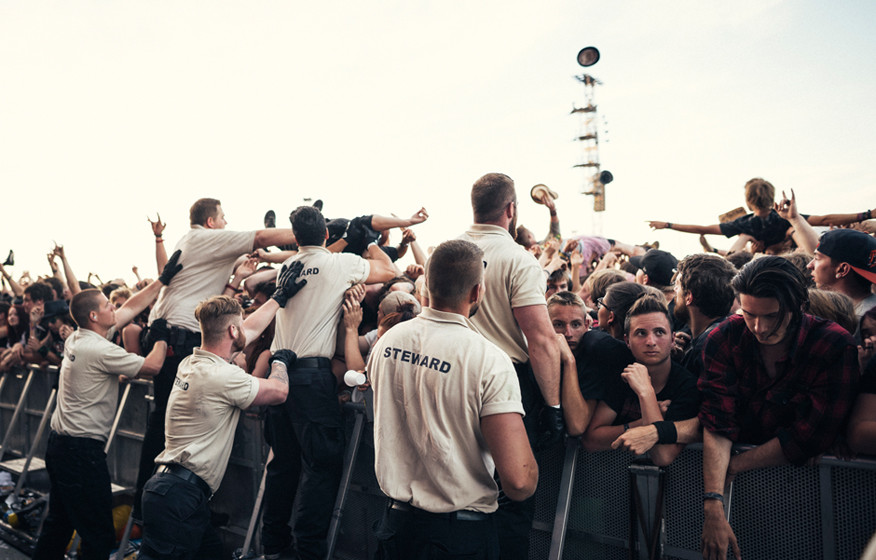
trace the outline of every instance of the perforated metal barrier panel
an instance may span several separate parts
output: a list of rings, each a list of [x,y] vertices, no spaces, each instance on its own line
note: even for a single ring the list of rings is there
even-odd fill
[[[876,526],[876,461],[866,458],[848,462],[827,457],[815,466],[770,468],[743,473],[735,480],[730,505],[730,520],[746,560],[806,559],[858,560]],[[578,448],[563,547],[552,557],[574,560],[620,560],[630,558],[630,453],[616,451],[589,453]],[[665,471],[661,548],[664,559],[699,559],[702,524],[702,446],[692,444]],[[256,494],[266,454],[260,418],[242,415],[230,463],[222,486],[211,504],[215,512],[227,516],[222,532],[228,554],[242,544]],[[366,424],[341,521],[335,553],[337,560],[372,559],[376,549],[373,527],[382,515],[386,504],[373,472],[374,453],[371,426]],[[554,527],[557,517],[558,498],[572,481],[562,479],[565,450],[560,446],[538,454],[540,476],[529,556],[532,560],[550,559]],[[144,398],[149,387],[136,386],[121,420],[118,436],[108,459],[115,483],[130,487],[134,482],[148,403]],[[37,419],[35,415],[51,386],[47,379],[35,381],[27,400],[26,411],[9,441],[9,452],[14,455],[30,447]],[[10,376],[0,397],[0,433],[5,432],[24,383],[23,378]],[[642,558],[638,542],[633,542],[634,556]],[[348,413],[352,427],[353,412]]]

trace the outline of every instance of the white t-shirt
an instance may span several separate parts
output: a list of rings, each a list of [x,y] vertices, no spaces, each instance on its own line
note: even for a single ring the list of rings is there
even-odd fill
[[[514,363],[528,363],[528,346],[524,335],[513,314],[513,309],[534,305],[546,305],[545,294],[546,285],[544,272],[533,255],[515,242],[507,230],[495,225],[474,224],[460,239],[471,241],[483,249],[486,266],[484,273],[485,293],[478,312],[470,321],[474,329],[498,346],[509,355]]]
[[[146,358],[127,352],[92,330],[78,329],[69,336],[65,342],[63,359],[60,367],[57,405],[51,420],[51,429],[60,434],[75,437],[84,437],[103,441],[107,440],[117,408],[118,394],[118,376],[135,377],[141,368]],[[115,329],[110,329],[108,337],[113,335]]]
[[[338,325],[342,310],[344,292],[354,284],[366,282],[370,271],[370,265],[367,260],[351,253],[332,253],[323,247],[305,246],[300,248],[297,255],[287,260],[284,264],[288,265],[295,261],[301,261],[304,266],[299,278],[307,278],[307,284],[276,314],[275,334],[271,350],[290,349],[300,357],[318,357],[331,358],[335,352]]]
[[[236,428],[241,410],[249,407],[258,394],[258,381],[235,365],[229,363],[214,354],[195,348],[193,353],[180,363],[167,405],[165,437],[165,449],[154,461],[159,464],[176,463],[192,471],[204,480],[214,492],[218,489],[224,475],[231,452]]]
[[[183,236],[174,249],[182,251],[179,262],[183,267],[174,277],[170,285],[162,288],[155,305],[150,314],[149,323],[159,318],[165,319],[169,325],[180,327],[193,332],[200,332],[200,327],[194,315],[194,311],[198,304],[211,297],[222,293],[233,271],[233,265],[238,257],[253,250],[256,231],[240,232],[218,229],[207,229],[200,226],[192,226],[191,230]]]
[[[376,454],[375,469],[381,489],[391,498],[431,512],[449,512],[463,509],[489,513],[497,509],[498,488],[493,478],[495,467],[480,428],[480,418],[505,413],[523,413],[517,376],[509,357],[497,347],[469,328],[461,315],[425,308],[417,318],[398,324],[383,335],[374,346],[368,364],[369,377],[374,391],[374,435]]]

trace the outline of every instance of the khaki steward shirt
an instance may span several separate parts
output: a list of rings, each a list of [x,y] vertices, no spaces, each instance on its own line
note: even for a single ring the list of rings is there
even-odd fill
[[[505,413],[523,413],[517,376],[509,357],[496,346],[469,328],[462,315],[425,308],[417,318],[396,325],[377,341],[368,362],[369,377],[374,391],[376,472],[381,489],[391,498],[436,513],[463,510],[491,513],[497,509],[498,488],[493,478],[495,465],[481,432],[480,419],[486,416]]]
[[[199,303],[211,297],[222,293],[233,271],[234,261],[243,254],[252,252],[256,231],[240,232],[221,229],[208,229],[196,225],[179,241],[174,250],[180,249],[182,253],[179,262],[184,268],[174,276],[171,285],[162,287],[156,303],[150,314],[149,323],[159,318],[165,319],[170,325],[180,327],[193,332],[200,332],[200,327],[193,313]]]
[[[536,258],[515,242],[507,230],[495,225],[475,224],[459,238],[475,243],[483,250],[486,266],[484,274],[485,292],[478,313],[470,320],[472,327],[508,354],[514,363],[525,363],[529,361],[527,342],[513,314],[513,309],[534,305],[545,305],[546,277]]]
[[[300,248],[299,252],[283,264],[288,265],[295,261],[302,261],[304,267],[299,277],[307,279],[307,284],[276,314],[275,335],[271,348],[272,352],[282,349],[290,349],[300,357],[318,357],[331,358],[335,352],[338,326],[342,310],[344,292],[354,284],[366,282],[370,272],[370,265],[367,260],[350,253],[331,253],[325,247],[305,246]]]
[[[214,354],[195,348],[193,354],[181,361],[168,401],[166,414],[165,449],[154,461],[158,464],[175,463],[188,469],[203,479],[214,492],[218,489],[226,470],[240,413],[251,405],[258,393],[258,381],[235,365],[231,364]]]
[[[138,374],[146,358],[127,352],[92,330],[78,329],[65,340],[63,361],[60,366],[57,405],[51,419],[51,429],[60,434],[106,441],[117,410],[119,375],[131,378]],[[108,338],[114,334],[115,329],[108,331]]]

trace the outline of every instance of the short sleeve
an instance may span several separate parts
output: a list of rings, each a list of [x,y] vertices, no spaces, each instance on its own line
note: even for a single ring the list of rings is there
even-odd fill
[[[130,378],[137,375],[145,362],[145,358],[126,351],[122,348],[114,344],[107,344],[97,364],[99,370],[109,375],[122,375]]]

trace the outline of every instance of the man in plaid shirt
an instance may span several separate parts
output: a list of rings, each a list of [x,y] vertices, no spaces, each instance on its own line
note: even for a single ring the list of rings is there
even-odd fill
[[[738,559],[740,554],[736,538],[724,514],[723,491],[736,474],[758,468],[788,464],[800,465],[830,448],[853,404],[859,375],[856,347],[852,337],[835,323],[804,314],[801,308],[808,298],[803,276],[789,261],[781,257],[762,257],[747,264],[731,282],[741,305],[742,315],[729,318],[711,333],[704,349],[704,370],[698,383],[703,398],[699,419],[703,426],[704,524],[702,537],[704,558],[725,558],[729,543]],[[733,443],[756,444],[753,449],[730,457]]]

